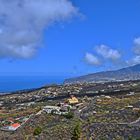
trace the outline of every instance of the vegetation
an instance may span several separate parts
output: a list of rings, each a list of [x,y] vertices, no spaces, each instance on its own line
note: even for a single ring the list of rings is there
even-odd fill
[[[81,136],[81,126],[80,122],[78,122],[75,127],[73,131],[71,140],[79,140]]]
[[[36,127],[33,134],[36,135],[37,135],[41,134],[42,130],[42,128],[38,126],[39,127]]]
[[[74,113],[72,112],[68,112],[68,113],[64,115],[67,119],[72,119],[74,117]]]

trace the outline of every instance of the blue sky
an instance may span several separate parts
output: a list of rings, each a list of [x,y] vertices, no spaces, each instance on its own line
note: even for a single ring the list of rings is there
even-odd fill
[[[70,10],[68,11],[64,11],[67,15],[66,19],[62,20],[60,19],[64,16],[59,9],[57,9],[60,13],[59,21],[55,20],[57,18],[56,15],[49,25],[44,24],[41,31],[39,27],[37,34],[34,38],[36,38],[40,41],[35,41],[37,47],[35,49],[35,54],[31,55],[34,53],[34,49],[27,44],[26,43],[27,47],[24,47],[23,55],[21,57],[19,52],[15,53],[17,48],[17,44],[19,45],[25,46],[25,42],[29,42],[22,36],[20,39],[20,42],[13,43],[13,40],[18,40],[19,38],[13,38],[12,41],[8,39],[2,38],[5,41],[1,41],[1,37],[0,38],[1,43],[0,50],[3,53],[0,53],[0,71],[1,75],[5,74],[12,75],[24,75],[28,74],[34,75],[61,76],[77,76],[95,72],[100,71],[120,68],[125,66],[137,64],[140,62],[140,7],[140,1],[138,0],[72,0],[72,6],[68,5],[68,1],[62,0],[62,3],[67,6]],[[14,30],[12,30],[12,35],[8,28],[9,34],[5,37],[8,37],[16,34],[18,35],[16,37],[22,34],[17,34],[19,28],[20,30],[23,26],[19,26],[20,22],[17,25],[17,20],[19,16],[17,15],[12,21],[13,24],[9,25],[0,25],[1,29],[9,27],[14,24]],[[25,37],[29,38],[32,37],[32,32],[28,32]],[[11,47],[9,51],[9,42],[12,43]],[[6,13],[8,18],[14,15],[9,15]],[[52,5],[56,9],[54,2]],[[0,23],[4,20],[0,18]],[[1,4],[4,0],[0,0]],[[52,1],[56,2],[59,0],[54,0]],[[2,15],[0,10],[0,17]],[[28,56],[28,52],[31,52]],[[7,49],[2,49],[5,47]],[[6,8],[3,10],[7,10]]]

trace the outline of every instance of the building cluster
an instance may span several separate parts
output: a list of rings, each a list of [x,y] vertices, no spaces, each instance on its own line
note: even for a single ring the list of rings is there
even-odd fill
[[[31,114],[31,115],[19,117],[20,118],[10,118],[7,120],[1,120],[1,126],[0,130],[7,131],[15,131],[23,125],[28,122],[28,121],[32,116],[34,114]]]
[[[54,115],[65,115],[69,113],[72,109],[75,109],[79,102],[79,101],[75,96],[71,96],[71,97],[64,101],[65,102],[59,102],[61,103],[54,105],[56,106],[47,105],[42,108],[44,109],[39,110],[37,113],[26,116],[20,116],[19,118],[15,118],[13,117],[3,120],[4,119],[0,120],[1,127],[0,125],[0,130],[7,131],[15,131],[28,122],[32,116],[39,115],[43,112]],[[16,104],[16,107],[21,109],[25,109],[25,107],[28,107],[35,104],[35,102],[30,102],[28,103]]]
[[[56,105],[58,106],[45,106],[43,110],[44,112],[45,110],[45,112],[50,114],[51,112],[51,114],[64,115],[68,114],[70,110],[77,109],[75,107],[77,106],[79,102],[78,98],[74,97],[76,96],[71,96],[71,97],[67,99],[64,103],[62,102],[58,104]]]
[[[8,131],[15,131],[25,124],[27,122],[28,122],[33,115],[39,115],[43,112],[45,112],[49,114],[58,115],[65,115],[69,113],[71,111],[78,110],[79,112],[83,112],[82,111],[85,106],[83,106],[84,102],[84,100],[89,100],[89,102],[91,98],[95,96],[95,94],[101,93],[104,95],[100,95],[100,97],[104,97],[105,99],[109,99],[112,97],[105,95],[105,94],[109,92],[113,93],[114,92],[119,92],[122,90],[133,89],[137,89],[140,87],[140,83],[139,81],[133,82],[135,81],[128,81],[124,82],[120,82],[102,83],[83,83],[75,84],[59,85],[47,86],[40,89],[35,90],[28,93],[20,93],[22,94],[17,93],[8,95],[5,95],[1,96],[0,101],[0,113],[6,115],[11,113],[9,111],[11,107],[14,111],[19,112],[17,111],[27,110],[31,107],[35,105],[39,102],[45,102],[46,100],[41,101],[43,100],[41,99],[50,99],[52,100],[57,97],[65,97],[65,99],[60,101],[59,103],[51,105],[50,104],[46,105],[35,113],[32,113],[21,116],[17,118],[5,119],[3,120],[1,116],[0,118],[0,126],[1,130]],[[134,93],[136,92],[129,90],[131,91],[125,95],[129,96],[136,94]],[[95,101],[99,103],[100,103],[101,101],[102,103],[101,98],[100,98]],[[83,100],[82,102],[79,98],[82,94]],[[129,108],[133,107],[128,105],[127,107]],[[134,108],[134,110],[139,110],[136,108]],[[89,98],[88,94],[90,94]],[[96,95],[97,99],[98,95]],[[94,114],[96,113],[95,111]]]

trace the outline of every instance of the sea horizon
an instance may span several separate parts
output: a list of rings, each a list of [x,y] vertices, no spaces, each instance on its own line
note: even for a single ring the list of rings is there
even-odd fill
[[[22,90],[26,90],[30,89],[39,88],[47,85],[56,84],[63,84],[63,83],[65,79],[64,77],[58,76],[0,76],[0,94],[4,94],[18,91]]]

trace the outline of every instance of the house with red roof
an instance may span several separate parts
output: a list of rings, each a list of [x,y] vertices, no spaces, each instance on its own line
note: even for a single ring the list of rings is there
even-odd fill
[[[13,124],[12,124],[9,126],[2,127],[1,130],[8,131],[16,131],[21,125],[19,123],[15,123]]]

